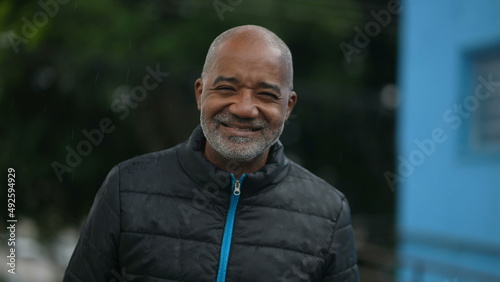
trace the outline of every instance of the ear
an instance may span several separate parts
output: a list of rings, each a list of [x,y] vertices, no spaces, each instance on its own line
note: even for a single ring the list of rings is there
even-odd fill
[[[286,119],[287,121],[297,101],[297,95],[295,91],[291,91],[289,94],[287,106],[288,106],[287,110]]]
[[[203,90],[203,82],[201,78],[198,78],[195,82],[194,86],[195,92],[195,96],[197,104],[198,111],[199,110],[201,110],[201,97]]]

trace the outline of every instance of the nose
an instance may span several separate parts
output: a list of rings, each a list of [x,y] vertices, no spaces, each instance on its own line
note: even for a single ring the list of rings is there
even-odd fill
[[[255,103],[252,91],[248,89],[241,89],[237,94],[233,96],[234,100],[229,107],[229,112],[232,114],[241,118],[257,118],[259,113],[257,106]]]

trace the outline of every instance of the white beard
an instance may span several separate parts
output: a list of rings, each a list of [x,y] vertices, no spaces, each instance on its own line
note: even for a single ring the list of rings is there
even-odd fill
[[[227,159],[233,160],[246,161],[252,160],[261,154],[278,140],[284,128],[284,122],[279,128],[273,132],[268,121],[255,119],[251,121],[238,118],[231,114],[225,113],[219,113],[211,120],[204,118],[203,110],[200,115],[200,123],[204,134],[207,140],[214,150]],[[259,127],[262,134],[255,138],[234,136],[224,136],[219,129],[222,123],[230,123],[235,122],[242,124],[249,124],[255,127]]]

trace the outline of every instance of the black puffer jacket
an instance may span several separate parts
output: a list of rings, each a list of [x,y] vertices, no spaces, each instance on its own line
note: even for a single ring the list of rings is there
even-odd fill
[[[64,281],[187,281],[191,282],[208,281],[359,281],[349,207],[346,199],[339,191],[301,167],[287,159],[279,142],[272,146],[267,165],[259,171],[236,179],[228,173],[218,169],[203,156],[204,137],[199,126],[187,142],[170,149],[138,157],[119,164],[109,174],[98,193],[64,277]]]

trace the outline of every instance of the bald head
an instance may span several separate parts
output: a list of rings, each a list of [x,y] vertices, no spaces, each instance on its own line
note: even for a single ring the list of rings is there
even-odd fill
[[[212,43],[208,51],[203,68],[202,74],[202,78],[204,78],[214,65],[218,52],[223,44],[229,41],[237,41],[247,46],[265,46],[278,49],[281,53],[281,59],[283,64],[285,79],[290,91],[293,89],[293,66],[291,53],[288,47],[276,34],[265,28],[254,25],[245,25],[232,28],[219,35]]]

